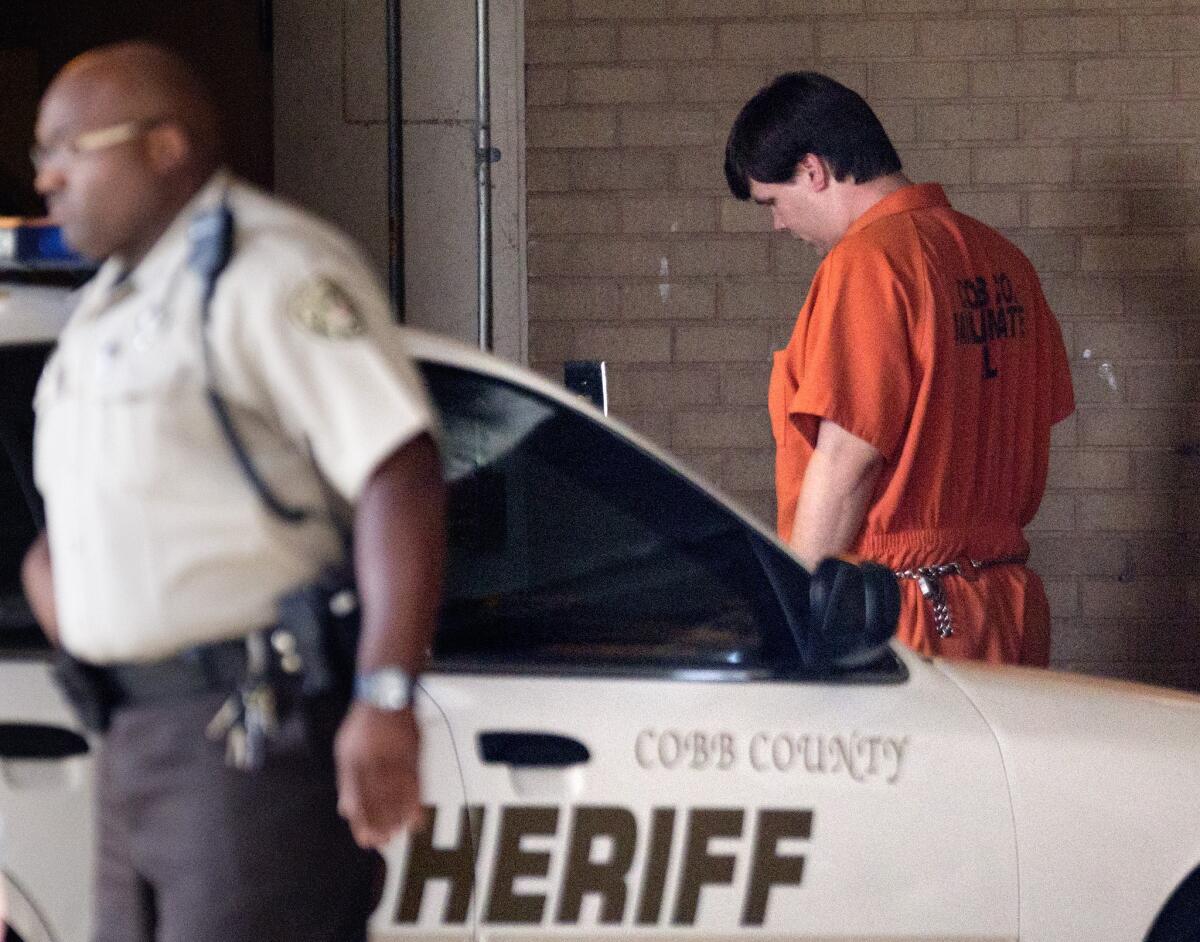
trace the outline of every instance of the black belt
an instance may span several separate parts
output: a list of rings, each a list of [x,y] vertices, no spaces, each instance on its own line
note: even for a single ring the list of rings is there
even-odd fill
[[[264,705],[264,715],[275,711],[266,708],[268,699],[332,695],[348,698],[354,670],[354,649],[358,638],[357,606],[349,612],[339,612],[332,606],[347,590],[340,580],[332,597],[323,581],[301,586],[281,600],[281,623],[252,630],[244,637],[198,645],[161,660],[103,665],[85,663],[60,650],[55,665],[55,676],[86,728],[101,732],[107,730],[113,711],[124,707],[216,693],[239,696],[248,711]]]
[[[189,648],[174,656],[152,662],[97,665],[81,661],[60,648],[55,658],[54,675],[62,691],[87,729],[97,732],[106,732],[114,711],[125,707],[189,697],[212,692],[233,693],[246,681],[249,660],[246,639],[234,639]]]
[[[247,655],[245,639],[233,639],[188,648],[173,657],[151,662],[136,662],[101,666],[96,669],[110,692],[114,706],[129,706],[214,692],[233,692],[246,677]]]

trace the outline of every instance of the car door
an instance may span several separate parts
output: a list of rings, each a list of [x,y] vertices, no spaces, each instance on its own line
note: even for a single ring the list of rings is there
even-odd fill
[[[417,835],[417,842],[435,826],[441,834],[448,815],[458,813],[467,806],[457,748],[450,734],[443,707],[430,695],[430,691],[423,686],[416,693],[415,708],[420,732],[422,800],[427,810],[426,830]],[[397,935],[397,913],[412,905],[407,900],[412,891],[400,882],[413,848],[406,833],[391,841],[384,849],[387,871],[380,902],[371,920],[369,942],[393,942],[398,939],[411,940],[417,919],[408,920],[403,933]],[[440,925],[433,915],[427,913],[421,929],[441,940],[466,940],[470,938],[470,930],[463,925]]]
[[[447,718],[463,775],[465,804],[437,800],[430,808],[431,828],[402,842],[389,921],[395,932],[420,928],[431,936],[524,939],[621,935],[722,938],[748,932],[793,938],[1013,939],[1017,936],[1014,840],[1003,770],[992,733],[956,689],[919,659],[886,650],[858,670],[821,674],[806,666],[783,612],[784,596],[804,593],[808,577],[781,548],[678,472],[587,413],[513,381],[428,363],[424,369],[445,424],[445,449],[452,486],[449,591],[426,690]]]
[[[20,589],[19,572],[23,555],[40,527],[41,509],[32,481],[30,455],[32,432],[32,389],[49,349],[48,343],[22,343],[0,346],[0,505],[5,523],[0,530],[0,827],[5,835],[1,863],[12,929],[26,942],[72,942],[86,937],[91,848],[90,805],[90,746],[50,679],[49,645],[35,623]]]
[[[38,628],[20,589],[20,562],[42,523],[42,510],[32,479],[32,393],[50,346],[49,342],[0,344],[0,502],[6,525],[0,529],[0,852],[0,866],[10,925],[21,942],[83,942],[88,936],[94,834],[91,797],[92,747],[51,678],[51,648]],[[460,767],[443,714],[422,689],[415,700],[421,730],[423,787],[439,801],[456,808],[464,804]],[[402,844],[396,841],[384,849],[390,865],[372,940],[386,933]]]
[[[24,653],[11,646],[0,647],[0,817],[3,823],[3,874],[11,927],[24,942],[71,942],[86,939],[92,846],[90,789],[91,785],[90,746],[49,679],[48,664],[40,654]],[[0,629],[0,645],[4,644],[3,634],[12,624]]]

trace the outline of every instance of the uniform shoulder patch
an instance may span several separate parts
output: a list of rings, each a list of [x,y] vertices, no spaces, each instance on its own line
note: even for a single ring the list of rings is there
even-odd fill
[[[367,327],[363,316],[350,296],[339,284],[327,277],[318,277],[303,284],[294,293],[288,303],[288,316],[299,326],[309,332],[331,339],[349,339],[363,334]]]

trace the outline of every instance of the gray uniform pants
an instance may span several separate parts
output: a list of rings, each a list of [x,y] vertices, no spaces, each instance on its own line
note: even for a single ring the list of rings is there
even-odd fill
[[[216,694],[120,709],[103,743],[97,768],[98,854],[93,942],[354,942],[364,939],[367,919],[377,899],[382,876],[382,858],[357,848],[344,821],[337,815],[332,739],[342,713],[336,704],[317,702],[292,711],[283,721],[280,739],[272,744],[265,768],[256,772],[241,772],[225,766],[223,743],[210,742],[203,731],[225,696]]]

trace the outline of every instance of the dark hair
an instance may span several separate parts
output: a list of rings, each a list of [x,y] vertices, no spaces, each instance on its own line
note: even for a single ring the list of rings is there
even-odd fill
[[[751,179],[764,183],[784,183],[793,180],[797,164],[809,153],[828,161],[835,179],[842,182],[848,175],[858,184],[902,170],[901,160],[874,112],[859,94],[828,77],[814,72],[784,73],[758,92],[741,110],[732,127],[726,148],[725,173],[729,188],[738,199],[749,199]]]

